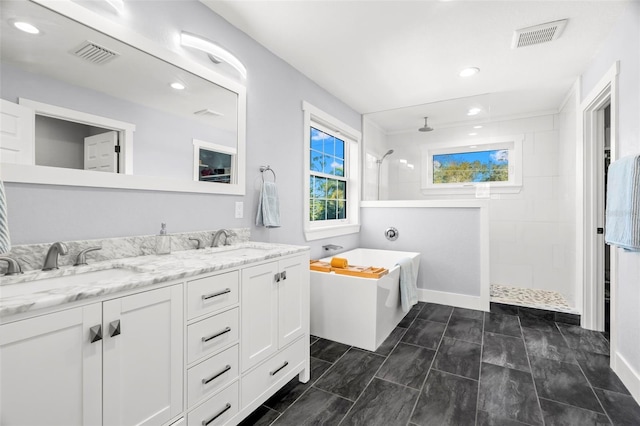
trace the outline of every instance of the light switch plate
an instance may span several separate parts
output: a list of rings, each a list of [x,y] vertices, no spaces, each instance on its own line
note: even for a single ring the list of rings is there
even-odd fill
[[[243,219],[243,202],[235,202],[235,218],[241,219],[242,217]]]

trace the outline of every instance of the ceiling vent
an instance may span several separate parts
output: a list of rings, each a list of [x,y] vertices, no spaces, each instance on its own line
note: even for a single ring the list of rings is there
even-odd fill
[[[512,43],[512,49],[520,48],[552,41],[558,38],[563,31],[568,21],[569,20],[565,19],[520,29],[515,31]]]
[[[104,64],[121,55],[106,48],[90,41],[86,41],[71,52],[75,55],[87,61],[100,65]]]

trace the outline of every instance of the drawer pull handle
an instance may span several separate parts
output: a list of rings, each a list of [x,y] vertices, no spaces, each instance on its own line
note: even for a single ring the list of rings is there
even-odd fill
[[[231,331],[231,329],[230,327],[226,327],[226,328],[222,330],[207,337],[202,337],[202,342],[207,342],[222,335],[227,333]]]
[[[271,372],[270,373],[271,376],[277,375],[276,374],[287,366],[288,366],[288,361],[285,361],[283,365],[275,370]]]
[[[231,408],[231,404],[227,403],[223,409],[212,417],[210,419],[202,421],[202,426],[206,426],[208,425],[222,415]]]
[[[202,379],[202,382],[203,384],[207,384],[219,377],[231,369],[231,367],[230,365],[226,365],[226,366],[224,369],[210,377]]]
[[[219,292],[213,293],[206,295],[202,295],[202,300],[206,300],[220,296],[231,292],[231,288],[227,288]]]

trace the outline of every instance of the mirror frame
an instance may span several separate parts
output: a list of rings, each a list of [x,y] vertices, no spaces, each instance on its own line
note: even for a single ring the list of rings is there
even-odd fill
[[[236,93],[238,97],[237,106],[238,115],[237,120],[238,131],[236,165],[236,181],[232,184],[200,182],[170,178],[139,175],[117,174],[43,166],[2,163],[0,170],[0,178],[6,182],[109,188],[164,191],[237,195],[245,195],[246,169],[246,87],[238,82],[167,48],[151,40],[80,5],[67,0],[29,0],[52,11],[102,33],[162,60]]]

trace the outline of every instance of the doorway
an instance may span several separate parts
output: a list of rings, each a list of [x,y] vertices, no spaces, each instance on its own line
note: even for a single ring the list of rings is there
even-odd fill
[[[603,241],[603,259],[601,259],[603,263],[604,297],[604,334],[608,341],[610,337],[611,297],[611,249],[610,245]],[[601,184],[603,188],[603,201],[604,205],[601,214],[604,216],[606,209],[608,173],[608,168],[611,162],[611,105],[609,104],[603,109],[604,131],[604,139],[603,160],[601,163],[603,167],[602,175],[604,179]]]
[[[579,138],[580,148],[583,154],[583,162],[578,171],[578,178],[582,180],[582,190],[577,194],[582,196],[577,206],[577,220],[582,226],[578,229],[581,235],[577,248],[581,251],[579,275],[583,284],[583,303],[582,327],[602,332],[609,338],[611,350],[614,354],[617,346],[615,306],[616,296],[616,251],[611,249],[605,244],[604,239],[607,167],[610,162],[616,159],[617,76],[619,72],[619,65],[617,61],[595,86],[581,104],[580,113],[582,124],[579,128],[583,134]]]

